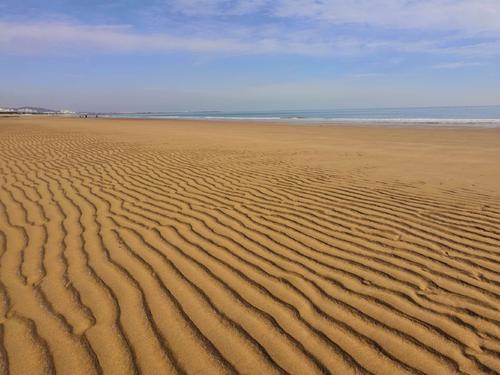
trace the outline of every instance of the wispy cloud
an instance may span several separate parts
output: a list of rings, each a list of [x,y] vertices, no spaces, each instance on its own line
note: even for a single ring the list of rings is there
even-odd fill
[[[457,62],[445,63],[441,64],[437,64],[432,66],[434,69],[458,69],[465,68],[483,66],[487,64],[483,62],[481,62],[459,61]]]
[[[0,48],[3,53],[20,54],[129,53],[166,53],[174,51],[184,51],[198,53],[247,54],[285,54],[338,56],[349,55],[363,55],[385,51],[406,54],[419,54],[452,55],[474,60],[500,55],[500,0],[260,0],[154,0],[139,9],[143,15],[168,19],[167,26],[147,27],[143,25],[123,26],[112,24],[112,14],[108,25],[98,26],[75,21],[51,21],[49,17],[28,20],[8,21],[0,16]],[[125,4],[122,0],[115,0],[114,5]]]
[[[500,32],[500,2],[496,0],[423,0],[414,1],[402,0],[172,0],[167,2],[169,8],[179,13],[183,13],[192,16],[221,16],[249,14],[258,12],[268,16],[286,18],[297,18],[324,21],[333,24],[356,24],[366,26],[403,29],[414,28],[418,29],[451,30],[467,32]]]
[[[0,49],[5,53],[12,53],[31,54],[44,53],[71,54],[77,52],[122,53],[140,52],[157,53],[176,51],[259,54],[266,53],[322,54],[329,52],[335,43],[306,40],[292,34],[285,37],[278,37],[256,32],[250,35],[235,31],[229,36],[204,35],[176,35],[165,33],[150,33],[138,32],[127,26],[96,26],[68,23],[53,22],[43,23],[39,22],[25,23],[0,22]]]
[[[444,30],[457,30],[467,32],[500,32],[500,2],[496,0],[423,0],[414,1],[402,0],[279,0],[275,8],[275,13],[283,17],[304,17],[316,19],[338,24],[360,24],[370,26],[405,29],[410,28]]]
[[[184,0],[173,0],[166,3],[175,12],[186,14],[192,16],[212,16],[245,15],[257,12],[270,7],[273,1],[265,0]]]
[[[392,40],[388,38],[374,38],[368,35],[345,35],[325,34],[324,30],[312,28],[305,30],[289,30],[285,27],[274,26],[264,27],[254,27],[232,26],[231,30],[223,34],[216,29],[206,33],[198,32],[172,34],[167,32],[141,32],[130,26],[118,25],[107,25],[99,26],[65,22],[0,22],[0,48],[4,53],[19,54],[60,54],[97,53],[166,53],[174,51],[183,51],[197,53],[252,54],[287,54],[336,56],[355,55],[362,55],[384,51],[407,53],[423,53],[457,55],[468,57],[494,56],[500,54],[500,42],[495,40],[480,41],[458,44],[453,40],[431,38],[423,40]]]

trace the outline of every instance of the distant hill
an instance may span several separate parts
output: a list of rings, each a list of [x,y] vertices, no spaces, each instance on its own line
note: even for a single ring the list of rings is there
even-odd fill
[[[0,107],[0,113],[18,113],[24,114],[22,113],[31,114],[52,114],[69,113],[73,113],[72,111],[62,110],[56,110],[38,107],[24,106],[25,107],[9,108],[4,108]]]
[[[60,111],[45,108],[35,107],[26,106],[24,107],[14,108],[14,110],[18,112],[29,113],[57,113]]]

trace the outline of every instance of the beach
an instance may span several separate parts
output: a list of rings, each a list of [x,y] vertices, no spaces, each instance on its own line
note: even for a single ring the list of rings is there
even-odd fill
[[[136,374],[226,374],[321,374],[484,374],[500,372],[500,129],[466,127],[386,126],[379,124],[320,124],[304,125],[264,122],[75,118],[24,116],[0,118],[0,372],[16,374]]]

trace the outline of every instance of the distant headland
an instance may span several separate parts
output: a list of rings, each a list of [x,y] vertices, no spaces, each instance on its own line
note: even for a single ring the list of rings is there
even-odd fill
[[[0,107],[0,114],[48,114],[52,115],[57,114],[75,114],[75,112],[68,110],[56,110],[38,107],[25,106],[25,107],[10,108],[8,107]]]

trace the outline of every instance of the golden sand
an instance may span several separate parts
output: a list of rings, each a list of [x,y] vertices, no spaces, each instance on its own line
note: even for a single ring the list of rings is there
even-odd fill
[[[60,373],[65,374],[168,374],[274,373],[475,374],[500,371],[500,130],[353,127],[176,121],[38,118],[0,118],[0,372],[20,374]]]

